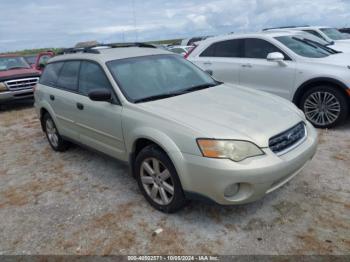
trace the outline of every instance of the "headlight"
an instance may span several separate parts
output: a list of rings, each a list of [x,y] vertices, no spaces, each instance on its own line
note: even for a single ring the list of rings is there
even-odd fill
[[[254,144],[250,142],[246,141],[232,140],[225,140],[203,139],[197,139],[198,145],[204,157],[213,158],[219,158],[230,159],[234,161],[238,162],[250,157],[262,155],[265,153],[261,149]]]
[[[5,84],[6,83],[0,82],[0,92],[7,91],[8,90]]]

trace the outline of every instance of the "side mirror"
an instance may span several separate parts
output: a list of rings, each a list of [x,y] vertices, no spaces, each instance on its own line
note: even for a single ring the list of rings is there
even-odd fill
[[[46,64],[44,63],[40,63],[37,67],[38,70],[43,70],[45,68]]]
[[[112,97],[112,95],[111,91],[107,89],[101,89],[103,88],[99,89],[93,90],[88,93],[88,97],[93,101],[101,101],[110,102]]]
[[[267,57],[267,59],[268,61],[279,62],[284,60],[284,55],[282,53],[278,52],[272,52],[274,53],[269,53]]]

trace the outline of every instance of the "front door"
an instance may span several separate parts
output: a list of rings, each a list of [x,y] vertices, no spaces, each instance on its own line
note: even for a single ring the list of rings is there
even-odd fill
[[[296,69],[295,68],[295,62],[293,61],[277,47],[263,39],[250,38],[244,40],[244,62],[241,66],[239,76],[239,81],[242,86],[244,86],[271,93],[285,98],[291,100],[294,89]],[[267,59],[268,53],[279,52],[285,55],[285,60],[281,63],[273,61],[268,61]]]
[[[82,61],[79,76],[79,91],[80,97],[76,107],[79,112],[79,116],[76,121],[79,131],[79,138],[82,143],[116,158],[124,160],[127,160],[126,152],[124,142],[122,128],[122,106],[120,105],[109,81],[100,65],[94,62],[86,61]],[[89,99],[88,95],[90,91],[104,88],[109,89],[113,92],[112,102],[105,102],[93,101]]]

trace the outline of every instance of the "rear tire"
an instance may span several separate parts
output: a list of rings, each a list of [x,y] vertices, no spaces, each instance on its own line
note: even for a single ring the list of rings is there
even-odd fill
[[[330,86],[316,86],[307,91],[303,96],[301,100],[300,106],[304,113],[306,117],[315,127],[320,128],[331,128],[340,124],[344,122],[348,116],[349,106],[348,101],[344,94],[339,90],[334,87]]]
[[[165,213],[173,213],[181,209],[186,205],[186,201],[178,175],[174,166],[169,157],[158,147],[154,145],[150,145],[141,150],[141,151],[136,157],[134,172],[140,189],[147,201],[156,209]]]
[[[69,143],[63,139],[60,135],[54,122],[50,114],[46,113],[44,114],[42,121],[43,121],[43,125],[46,136],[50,145],[53,150],[59,152],[63,152],[67,150],[69,146]]]

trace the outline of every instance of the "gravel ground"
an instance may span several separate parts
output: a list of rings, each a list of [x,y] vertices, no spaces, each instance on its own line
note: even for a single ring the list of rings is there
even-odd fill
[[[147,204],[140,193],[134,180],[128,173],[128,166],[115,160],[75,146],[65,153],[56,153],[51,150],[41,130],[33,108],[26,106],[12,106],[0,112],[0,254],[73,254],[96,255],[123,254],[321,254],[350,254],[350,120],[346,125],[334,130],[320,130],[320,141],[318,151],[312,162],[294,179],[285,186],[256,203],[233,207],[223,207],[206,205],[198,202],[192,202],[181,212],[171,215],[165,215],[155,210]],[[157,228],[163,228],[162,232],[157,235],[152,234]]]

